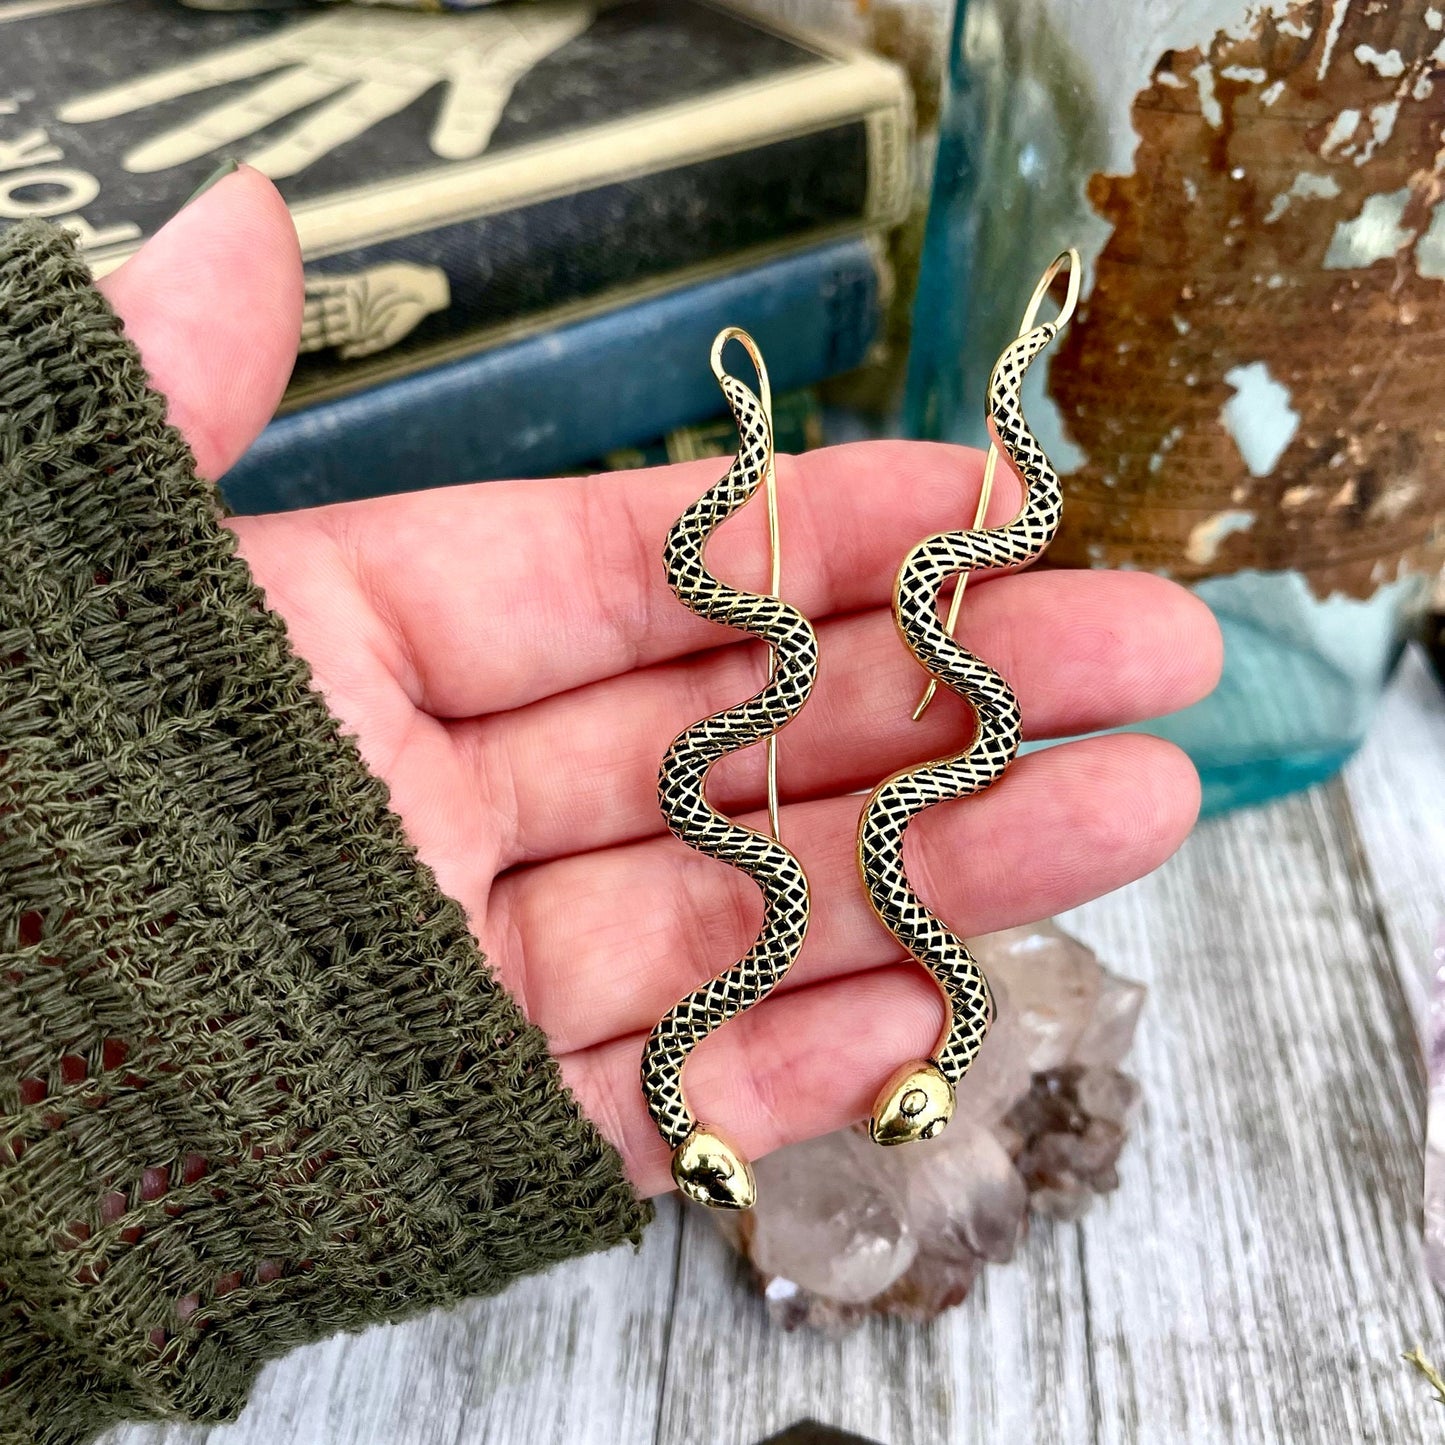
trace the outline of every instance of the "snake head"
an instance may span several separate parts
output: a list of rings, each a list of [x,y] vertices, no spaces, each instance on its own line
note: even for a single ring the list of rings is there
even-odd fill
[[[752,1169],[746,1158],[716,1132],[697,1125],[675,1151],[672,1160],[672,1172],[675,1183],[687,1198],[709,1207],[730,1210],[751,1209],[756,1200],[756,1188]]]
[[[953,1087],[932,1060],[916,1060],[901,1066],[884,1086],[877,1097],[869,1123],[870,1138],[881,1145],[893,1145],[936,1137],[947,1124],[954,1111],[955,1097]]]

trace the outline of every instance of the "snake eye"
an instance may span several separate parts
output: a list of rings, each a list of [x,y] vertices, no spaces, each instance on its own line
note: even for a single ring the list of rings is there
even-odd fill
[[[719,1154],[706,1154],[699,1161],[700,1170],[719,1182],[727,1181],[733,1177],[735,1173],[734,1165],[726,1156]]]

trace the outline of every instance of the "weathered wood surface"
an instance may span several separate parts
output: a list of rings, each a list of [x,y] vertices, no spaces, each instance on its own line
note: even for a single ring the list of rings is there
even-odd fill
[[[1424,1088],[1408,1000],[1422,998],[1430,944],[1445,910],[1445,702],[1413,658],[1345,779],[1306,796],[1204,825],[1164,871],[1066,920],[1117,968],[1151,983],[1152,995],[1133,1060],[1147,1103],[1117,1192],[1079,1225],[1037,1227],[1013,1266],[992,1269],[971,1300],[927,1331],[880,1324],[837,1340],[773,1331],[707,1221],[666,1208],[642,1251],[577,1263],[492,1302],[304,1350],[268,1368],[241,1423],[218,1430],[117,1430],[108,1445],[584,1445],[744,1445],[808,1415],[896,1445],[1230,1442],[1440,1442],[1445,1414],[1398,1356],[1414,1343],[1445,1360],[1445,1312],[1419,1268],[1419,1201]]]
[[[1371,894],[1380,911],[1382,927],[1399,964],[1407,997],[1416,1013],[1422,1009],[1430,955],[1445,922],[1445,709],[1423,653],[1413,649],[1406,657],[1395,684],[1386,697],[1368,743],[1346,772],[1346,783]]]

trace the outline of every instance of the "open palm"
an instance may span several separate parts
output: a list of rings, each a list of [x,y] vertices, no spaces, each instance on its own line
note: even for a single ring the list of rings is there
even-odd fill
[[[668,525],[720,472],[713,462],[579,480],[480,484],[234,522],[243,552],[335,712],[392,791],[393,806],[442,887],[462,902],[496,973],[547,1035],[582,1108],[617,1146],[644,1194],[669,1189],[668,1153],[650,1124],[637,1081],[646,1031],[679,996],[742,954],[761,918],[757,891],[733,870],[689,851],[663,832],[654,795],[658,758],[682,726],[747,696],[765,675],[764,650],[687,613],[665,588],[659,554]],[[920,725],[908,720],[921,675],[896,638],[888,608],[893,572],[908,545],[971,514],[983,459],[959,449],[887,441],[781,460],[785,595],[818,625],[822,661],[815,695],[781,740],[782,830],[813,882],[813,923],[803,955],[778,994],[700,1048],[687,1078],[699,1115],[723,1123],[750,1157],[864,1115],[880,1082],[899,1061],[927,1053],[942,1015],[936,989],[872,917],[854,871],[857,794],[891,769],[956,748],[969,727],[962,703],[943,697]],[[989,931],[1073,906],[1151,870],[1179,844],[1196,815],[1198,788],[1190,763],[1166,742],[1114,734],[1027,755],[988,794],[932,810],[910,833],[910,875],[926,899],[963,935]],[[285,210],[263,177],[247,169],[212,189],[104,283],[208,476],[224,470],[269,416],[293,357],[301,304],[300,267]],[[982,580],[970,589],[963,638],[1014,681],[1029,736],[1044,739],[1123,724],[1188,704],[1214,683],[1219,638],[1207,611],[1179,587],[1139,573],[1042,572]],[[719,532],[708,559],[720,576],[757,589],[766,575],[765,519],[750,508]],[[712,800],[740,816],[763,807],[763,758],[742,754],[715,769]]]

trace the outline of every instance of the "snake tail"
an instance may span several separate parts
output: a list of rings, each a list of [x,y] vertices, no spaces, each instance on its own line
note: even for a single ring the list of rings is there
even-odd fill
[[[813,628],[798,611],[776,598],[740,591],[709,573],[703,557],[709,536],[753,496],[768,478],[773,456],[771,421],[764,403],[743,383],[719,369],[718,382],[739,427],[740,451],[726,475],[681,516],[668,534],[664,554],[667,580],[681,602],[697,615],[728,625],[768,643],[771,651],[770,677],[755,696],[686,728],[666,751],[659,773],[659,800],[667,827],[689,847],[734,866],[757,883],[764,900],[763,924],[756,940],[741,959],[680,1000],[659,1022],[646,1042],[642,1062],[642,1090],[661,1136],[673,1150],[673,1178],[689,1198],[719,1208],[750,1208],[755,1193],[750,1164],[721,1133],[697,1121],[683,1090],[683,1070],[692,1051],[718,1027],[765,999],[797,958],[807,929],[809,888],[799,860],[774,837],[739,824],[715,810],[704,796],[709,769],[722,757],[771,737],[795,716],[807,700],[816,679],[819,649]]]

